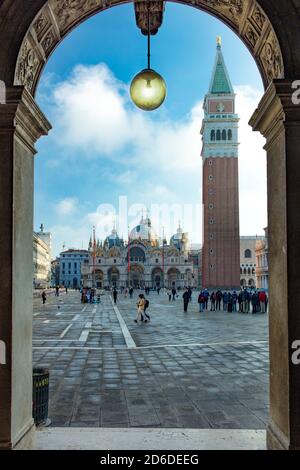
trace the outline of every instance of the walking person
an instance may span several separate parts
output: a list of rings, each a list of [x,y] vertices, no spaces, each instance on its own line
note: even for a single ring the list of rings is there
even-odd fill
[[[235,312],[237,311],[237,304],[238,296],[236,291],[234,291],[232,295],[232,311]]]
[[[133,297],[133,290],[132,286],[129,290],[130,299],[134,298]]]
[[[246,289],[244,289],[243,294],[243,313],[244,313],[248,314],[249,312],[248,294],[248,293]]]
[[[243,313],[244,309],[243,311],[244,303],[244,292],[242,291],[241,290],[238,296],[239,310],[240,313]]]
[[[175,298],[177,293],[176,289],[173,287],[172,290],[172,297],[173,295],[172,300],[174,301],[177,299]]]
[[[188,310],[188,306],[190,299],[190,295],[188,289],[186,289],[182,297],[183,297],[184,308],[184,312],[187,312]]]
[[[221,310],[221,303],[222,297],[222,293],[219,289],[216,294],[216,310],[219,311]]]
[[[59,297],[59,286],[56,286],[56,290],[55,295],[57,297]]]
[[[170,290],[168,288],[167,293],[169,301],[170,303],[172,299],[172,294]]]
[[[254,314],[258,313],[259,309],[259,297],[256,291],[255,291],[252,296],[251,303],[252,301],[252,313]]]
[[[42,299],[43,305],[45,305],[47,298],[46,293],[44,290],[42,294]]]
[[[211,307],[210,311],[216,311],[216,294],[217,293],[213,292],[210,297],[211,305]]]
[[[144,320],[145,322],[150,321],[150,315],[146,313],[146,312],[149,307],[150,303],[148,299],[145,299],[144,315],[145,316]]]
[[[145,301],[145,298],[143,294],[140,294],[138,298],[137,307],[137,315],[135,320],[134,320],[137,324],[139,320],[140,321],[143,322],[144,320]],[[147,322],[147,320],[144,321]]]
[[[228,294],[229,293],[225,292],[223,294],[223,311],[227,312],[225,311],[227,311],[228,298]]]
[[[114,304],[118,303],[117,302],[118,293],[116,288],[114,288],[113,293]]]
[[[205,303],[205,310],[208,310],[209,292],[206,288],[204,291]]]
[[[205,312],[204,311],[205,303],[205,299],[203,291],[201,292],[200,293],[198,297],[199,311],[201,313]]]
[[[262,313],[266,313],[266,305],[267,297],[265,291],[260,291],[259,294],[260,311]]]
[[[233,306],[232,294],[230,293],[228,293],[228,298],[227,309],[228,313],[232,313],[232,308],[233,310],[232,304]]]

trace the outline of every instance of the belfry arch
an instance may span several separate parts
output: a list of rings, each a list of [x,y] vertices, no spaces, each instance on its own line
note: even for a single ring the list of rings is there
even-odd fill
[[[108,8],[126,3],[120,0],[0,0],[0,74],[0,80],[6,84],[6,104],[0,104],[0,151],[1,159],[0,186],[0,257],[3,267],[0,273],[2,292],[0,300],[0,341],[6,346],[6,363],[0,365],[0,448],[31,447],[34,436],[34,427],[31,414],[32,400],[32,354],[31,350],[32,330],[32,264],[33,184],[35,145],[38,139],[49,132],[51,125],[38,107],[34,99],[39,78],[50,55],[68,33],[87,18]],[[268,429],[268,447],[279,449],[300,449],[300,380],[299,367],[291,362],[292,343],[300,339],[298,267],[300,260],[299,236],[300,232],[300,164],[299,160],[300,106],[292,102],[293,82],[300,79],[300,0],[182,0],[180,3],[200,9],[215,16],[229,26],[240,38],[251,52],[260,71],[266,92],[251,120],[253,129],[262,133],[267,140],[269,218],[270,294],[270,423]],[[159,28],[163,19],[163,1],[152,1],[151,6],[152,15],[151,26],[153,33]],[[135,7],[138,26],[143,30],[145,26],[145,1],[135,0]]]

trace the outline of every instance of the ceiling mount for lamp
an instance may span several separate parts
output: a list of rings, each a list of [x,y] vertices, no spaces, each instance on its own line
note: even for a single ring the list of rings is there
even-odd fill
[[[150,0],[146,1],[135,0],[135,7],[137,22],[143,34],[147,34],[148,40],[148,55],[147,68],[143,70],[135,76],[131,83],[130,92],[131,97],[136,106],[145,111],[152,111],[160,107],[166,97],[167,91],[166,84],[162,76],[151,68],[151,35],[156,34],[162,23],[164,7],[164,1],[158,1],[154,2]]]
[[[148,35],[148,8],[150,11],[150,35],[156,35],[163,22],[163,18],[165,9],[165,1],[161,0],[152,1],[138,0],[134,0],[135,13],[136,17],[136,23],[138,27],[141,31],[143,35]]]

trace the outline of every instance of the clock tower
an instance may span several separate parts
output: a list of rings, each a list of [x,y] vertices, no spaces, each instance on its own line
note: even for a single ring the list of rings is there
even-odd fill
[[[221,37],[217,41],[217,49],[216,58],[209,90],[204,100],[204,118],[201,131],[203,144],[202,152],[203,164],[203,240],[202,263],[202,286],[209,289],[237,289],[240,285],[240,245],[239,222],[238,140],[238,126],[239,118],[235,111],[235,95],[224,60],[221,45]]]

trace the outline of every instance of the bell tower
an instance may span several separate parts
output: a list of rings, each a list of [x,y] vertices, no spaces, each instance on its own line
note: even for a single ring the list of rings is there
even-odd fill
[[[202,152],[203,164],[203,241],[202,264],[202,286],[209,289],[221,288],[225,289],[240,288],[240,248],[239,215],[238,145],[238,116],[235,112],[235,94],[231,83],[222,52],[221,40],[218,36],[216,58],[209,90],[204,100],[204,117],[201,131],[203,144]]]

